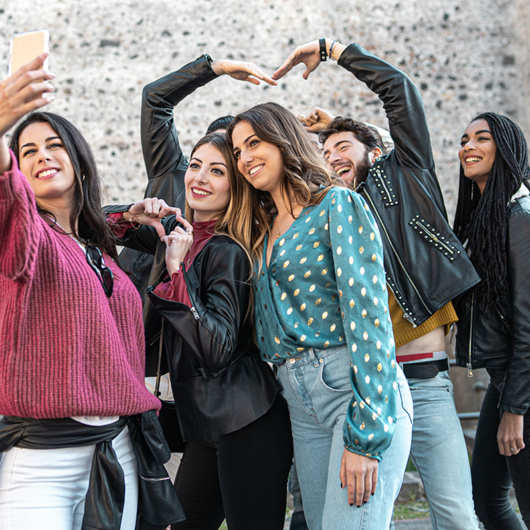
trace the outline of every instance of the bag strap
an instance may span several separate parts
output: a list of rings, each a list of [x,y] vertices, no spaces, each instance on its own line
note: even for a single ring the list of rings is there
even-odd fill
[[[161,367],[163,347],[163,338],[164,320],[162,317],[162,322],[161,327],[159,343],[159,352],[157,368],[155,388],[154,391],[154,395],[158,398],[161,394],[159,388],[160,388],[161,372]]]

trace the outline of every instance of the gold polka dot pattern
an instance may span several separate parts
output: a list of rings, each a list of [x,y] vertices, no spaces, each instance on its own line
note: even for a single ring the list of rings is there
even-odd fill
[[[348,408],[346,424],[345,445],[356,452],[378,458],[390,442],[394,427],[397,393],[395,355],[391,329],[387,309],[387,297],[380,236],[373,217],[363,199],[353,192],[344,188],[333,188],[319,205],[306,207],[279,240],[266,242],[273,245],[269,266],[263,262],[254,278],[256,323],[256,330],[263,359],[277,363],[306,355],[307,348],[329,352],[333,348],[346,347],[351,357],[351,383],[354,388],[352,406]],[[326,361],[324,356],[321,365],[325,366]]]

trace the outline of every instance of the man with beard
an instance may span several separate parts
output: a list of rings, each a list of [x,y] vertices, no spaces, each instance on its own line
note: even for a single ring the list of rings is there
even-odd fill
[[[410,79],[398,69],[355,44],[345,46],[330,39],[322,39],[298,47],[275,73],[273,79],[278,80],[297,64],[305,63],[304,79],[329,57],[351,73],[378,95],[383,103],[395,148],[387,155],[379,134],[373,128],[349,118],[325,116],[323,112],[313,111],[305,122],[309,130],[319,131],[325,160],[344,182],[363,196],[377,219],[383,241],[386,278],[389,289],[389,305],[396,343],[396,357],[408,379],[414,402],[414,417],[411,455],[423,481],[431,510],[431,519],[435,529],[478,529],[478,523],[474,513],[468,457],[462,431],[455,408],[445,349],[445,337],[451,324],[458,320],[450,301],[477,284],[480,280],[462,246],[450,228],[441,190],[436,176],[426,117],[420,93]]]

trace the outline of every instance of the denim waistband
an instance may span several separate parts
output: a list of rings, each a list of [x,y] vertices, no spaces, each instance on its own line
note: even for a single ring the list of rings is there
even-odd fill
[[[319,350],[312,348],[305,350],[295,357],[292,357],[284,360],[279,367],[294,368],[310,363],[319,364],[321,359],[337,353],[342,349],[347,356],[348,354],[347,347],[345,344],[327,349],[321,349]]]

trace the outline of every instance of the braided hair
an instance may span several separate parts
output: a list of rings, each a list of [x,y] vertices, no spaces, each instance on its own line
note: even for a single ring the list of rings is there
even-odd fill
[[[477,184],[470,179],[465,177],[463,167],[460,165],[459,191],[454,226],[454,231],[463,244],[467,239],[467,248],[472,262],[483,281],[477,288],[480,311],[506,293],[507,285],[507,262],[506,245],[509,207],[511,198],[518,190],[523,182],[529,188],[530,169],[528,163],[528,152],[527,143],[520,128],[510,118],[491,112],[486,112],[475,117],[472,122],[481,119],[487,120],[493,140],[497,148],[495,158],[482,195]]]

